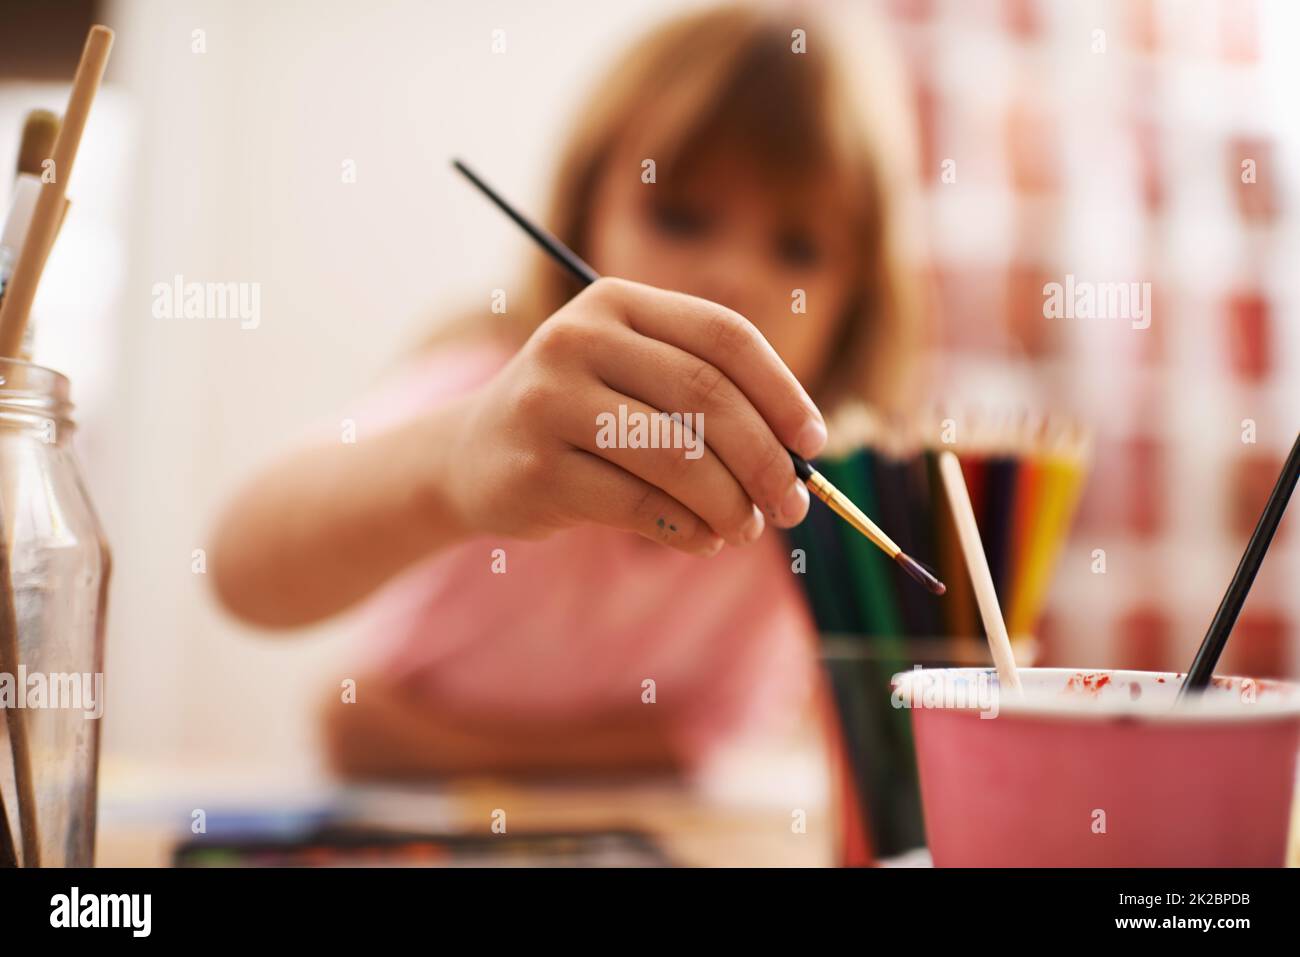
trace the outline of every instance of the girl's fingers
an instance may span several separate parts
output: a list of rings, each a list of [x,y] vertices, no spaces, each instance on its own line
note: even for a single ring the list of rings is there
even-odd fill
[[[591,522],[636,533],[646,538],[690,554],[709,556],[720,550],[723,542],[701,518],[663,491],[594,454],[580,449],[572,449],[564,453],[569,459],[565,493],[571,513]]]
[[[776,522],[793,527],[805,518],[809,502],[807,488],[796,478],[789,455],[745,394],[717,367],[677,347],[619,326],[612,343],[589,360],[605,384],[652,407],[686,413],[711,449],[742,486],[751,500]]]
[[[620,392],[599,385],[588,394],[574,395],[557,420],[558,435],[575,448],[588,451],[659,489],[703,519],[713,531],[731,544],[746,544],[757,539],[764,527],[763,517],[740,484],[709,447],[680,416],[675,422],[665,413]]]
[[[719,369],[740,388],[785,446],[810,459],[820,452],[826,440],[826,426],[811,399],[760,332],[739,313],[703,299],[618,279],[602,279],[582,294],[603,298],[632,329],[646,336],[674,345]]]

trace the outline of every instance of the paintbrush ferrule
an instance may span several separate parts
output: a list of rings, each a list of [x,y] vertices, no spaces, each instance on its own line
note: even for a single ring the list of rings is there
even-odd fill
[[[900,552],[899,546],[847,497],[833,485],[820,473],[813,469],[806,483],[810,491],[820,499],[838,515],[893,558]]]

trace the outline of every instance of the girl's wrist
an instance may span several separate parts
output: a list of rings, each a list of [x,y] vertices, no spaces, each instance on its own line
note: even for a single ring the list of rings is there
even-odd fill
[[[462,491],[466,445],[463,435],[465,430],[463,400],[454,400],[413,421],[409,438],[412,447],[417,450],[414,484],[414,500],[416,516],[421,528],[431,536],[436,548],[472,538],[476,533]]]

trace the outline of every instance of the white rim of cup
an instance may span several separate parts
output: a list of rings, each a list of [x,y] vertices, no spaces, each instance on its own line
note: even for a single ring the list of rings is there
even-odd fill
[[[1248,704],[1219,690],[1175,704],[1174,699],[1185,673],[1140,671],[1116,669],[1023,668],[1019,675],[1045,676],[1059,679],[1059,690],[1025,689],[1021,695],[998,692],[997,712],[1025,716],[1109,719],[1120,718],[1173,723],[1185,723],[1209,720],[1225,721],[1273,720],[1300,715],[1300,684],[1278,679],[1257,679],[1238,676],[1215,676],[1214,682],[1228,681],[1241,688],[1245,682],[1253,682],[1259,698]],[[1149,698],[1111,695],[1103,699],[1085,692],[1065,692],[1066,683],[1076,674],[1085,681],[1096,676],[1109,676],[1111,683],[1117,686],[1136,680],[1148,683],[1163,678],[1170,687],[1168,706],[1153,710]],[[997,671],[990,667],[918,669],[894,674],[890,687],[908,695],[918,677],[949,676],[962,679],[987,674],[996,685]],[[940,708],[928,710],[959,710],[978,715],[981,709],[973,705],[968,707]]]

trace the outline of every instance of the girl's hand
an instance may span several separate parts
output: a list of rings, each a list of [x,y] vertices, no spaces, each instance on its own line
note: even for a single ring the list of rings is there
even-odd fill
[[[711,302],[626,281],[601,278],[545,321],[496,378],[460,403],[449,457],[455,468],[449,491],[466,528],[524,538],[539,538],[561,528],[593,523],[631,531],[689,553],[714,554],[724,542],[742,544],[755,541],[764,529],[764,514],[782,527],[802,521],[809,503],[807,488],[796,479],[786,447],[810,458],[822,449],[827,433],[819,410],[760,333],[743,316]],[[677,437],[685,447],[619,447],[620,406],[624,407],[630,437],[639,413],[662,436]],[[683,413],[684,428],[664,420],[660,413]]]

